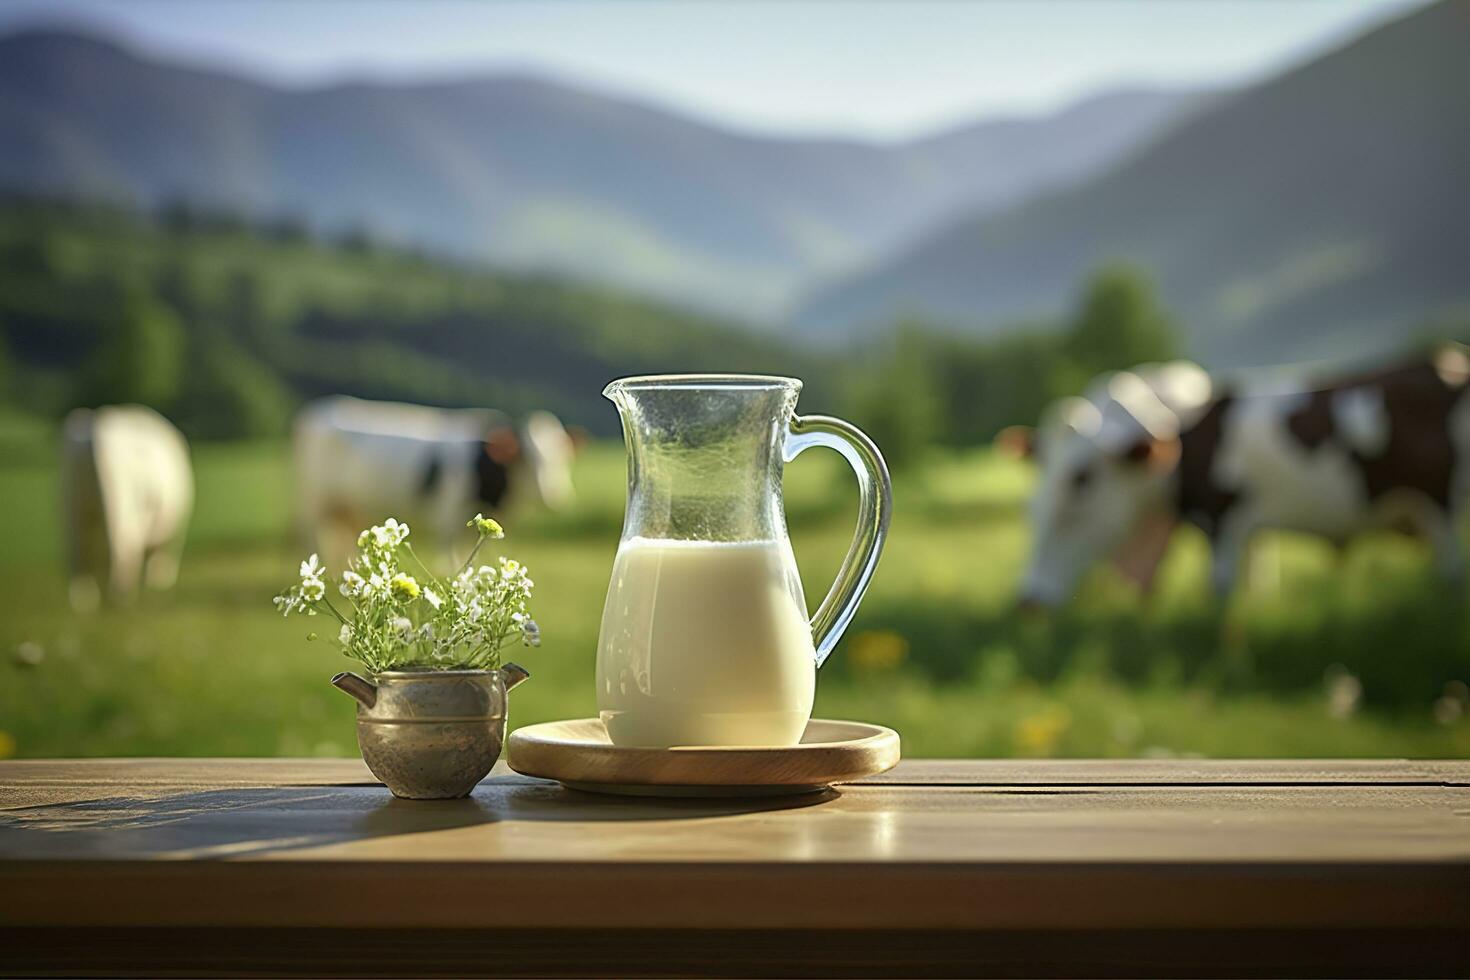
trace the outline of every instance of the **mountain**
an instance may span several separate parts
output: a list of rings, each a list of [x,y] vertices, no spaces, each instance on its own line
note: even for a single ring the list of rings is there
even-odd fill
[[[1013,208],[972,217],[933,234],[888,264],[815,293],[796,316],[815,336],[848,337],[855,324],[873,324],[900,312],[917,312],[991,331],[1021,319],[1055,315],[1089,272],[1105,261],[1126,258],[1154,274],[1166,302],[1187,328],[1194,355],[1215,366],[1360,356],[1399,346],[1423,318],[1470,298],[1470,45],[1470,4],[1445,1],[1378,28],[1330,54],[1232,98],[1218,100],[1095,178]]]
[[[355,83],[294,90],[146,58],[105,39],[57,31],[29,31],[0,38],[0,188],[124,198],[147,207],[176,199],[268,217],[291,212],[326,230],[365,225],[381,237],[462,256],[613,283],[757,320],[780,313],[797,292],[894,249],[961,210],[996,208],[1095,173],[1202,102],[1198,92],[1118,91],[1041,118],[988,121],[905,144],[768,138],[732,132],[654,107],[532,77],[499,76],[403,85]]]

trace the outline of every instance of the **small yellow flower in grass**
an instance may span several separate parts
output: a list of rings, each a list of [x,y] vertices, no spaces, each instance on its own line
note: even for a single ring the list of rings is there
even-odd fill
[[[1021,754],[1035,756],[1050,756],[1070,726],[1072,719],[1070,710],[1065,705],[1051,704],[1037,712],[1021,719],[1016,723],[1014,737]]]
[[[0,730],[0,758],[6,758],[14,755],[17,747],[16,739],[8,732]]]
[[[899,633],[889,630],[867,630],[856,634],[852,639],[848,655],[856,665],[863,669],[886,670],[899,666],[908,656],[910,649],[909,641]]]
[[[419,585],[413,577],[403,573],[399,573],[390,580],[390,589],[394,597],[403,600],[409,600],[417,598],[420,594]]]
[[[475,529],[482,538],[500,539],[504,537],[503,527],[496,521],[477,512],[474,518],[469,521],[466,526]]]

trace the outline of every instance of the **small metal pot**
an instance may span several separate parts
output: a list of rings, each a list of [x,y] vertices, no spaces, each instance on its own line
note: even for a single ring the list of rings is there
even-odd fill
[[[357,736],[362,755],[371,772],[397,796],[409,799],[445,799],[466,797],[497,761],[505,738],[507,692],[530,675],[519,665],[507,664],[496,670],[443,670],[423,669],[381,672],[370,681],[350,671],[337,674],[331,682],[357,700]]]

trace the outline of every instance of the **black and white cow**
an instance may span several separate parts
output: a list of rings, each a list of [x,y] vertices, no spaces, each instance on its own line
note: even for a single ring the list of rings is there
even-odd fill
[[[294,429],[298,513],[303,533],[325,554],[340,562],[345,550],[337,534],[394,516],[421,521],[440,544],[449,547],[475,512],[500,513],[514,501],[535,498],[553,510],[569,505],[574,496],[570,468],[578,443],[551,412],[531,411],[518,428],[503,412],[478,409],[450,409],[331,396],[311,402],[298,415]]]
[[[1108,557],[1145,589],[1150,585],[1173,529],[1181,520],[1203,529],[1212,546],[1212,580],[1218,594],[1234,587],[1252,534],[1270,528],[1310,533],[1342,545],[1362,531],[1385,526],[1411,530],[1432,544],[1438,567],[1449,577],[1462,573],[1463,561],[1456,528],[1470,492],[1470,361],[1465,348],[1448,344],[1429,355],[1379,371],[1308,386],[1221,389],[1197,366],[1179,361],[1101,377],[1081,398],[1066,399],[1051,408],[1037,431],[1008,431],[1003,442],[1031,451],[1040,464],[1040,480],[1031,503],[1034,543],[1021,591],[1023,604],[1055,605],[1069,599],[1086,570]]]

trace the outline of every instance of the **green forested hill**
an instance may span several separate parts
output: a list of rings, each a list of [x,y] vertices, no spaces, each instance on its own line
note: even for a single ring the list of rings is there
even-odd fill
[[[1306,66],[1203,110],[1100,178],[1005,213],[967,220],[925,241],[892,264],[815,296],[800,318],[815,330],[846,339],[854,322],[881,322],[898,310],[928,313],[985,330],[1058,310],[1087,270],[1116,257],[1147,268],[1186,330],[1189,351],[1215,367],[1304,359],[1355,359],[1398,347],[1423,318],[1470,300],[1470,3],[1448,0],[1388,24]]]
[[[779,341],[736,326],[601,289],[456,265],[353,240],[330,244],[315,243],[292,224],[252,229],[233,220],[175,211],[160,220],[102,207],[11,200],[0,204],[0,375],[7,374],[10,399],[39,414],[56,415],[70,405],[129,400],[150,403],[174,417],[193,435],[226,436],[282,431],[291,408],[304,398],[333,391],[440,404],[486,405],[515,412],[542,406],[602,432],[615,428],[616,416],[598,396],[606,381],[625,374],[698,370],[804,374],[820,394],[823,380],[812,356],[790,351]]]

